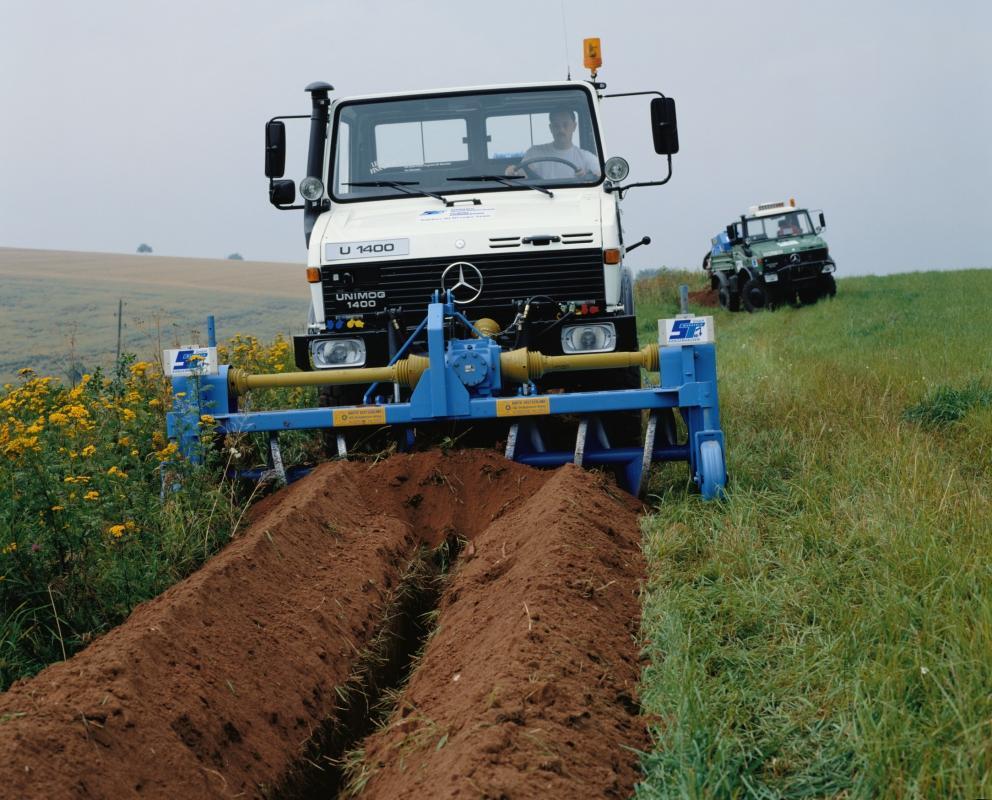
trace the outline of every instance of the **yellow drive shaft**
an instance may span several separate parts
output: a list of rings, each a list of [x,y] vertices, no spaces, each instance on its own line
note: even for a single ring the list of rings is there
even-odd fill
[[[252,374],[233,367],[228,372],[229,391],[235,395],[242,395],[254,389],[300,386],[367,384],[376,382],[393,383],[413,388],[430,364],[426,356],[411,355],[391,366],[376,368],[355,368],[267,374]],[[658,371],[659,353],[658,344],[648,344],[639,351],[549,356],[523,348],[500,354],[501,373],[505,382],[520,383],[539,378],[548,373],[558,372],[638,367],[654,372]]]

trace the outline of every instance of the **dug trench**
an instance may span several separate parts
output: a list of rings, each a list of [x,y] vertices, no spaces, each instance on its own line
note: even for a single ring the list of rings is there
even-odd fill
[[[638,676],[639,585],[643,575],[636,502],[599,475],[569,466],[550,473],[533,470],[486,451],[432,452],[368,463],[338,462],[322,465],[312,475],[255,505],[249,527],[197,573],[134,611],[127,621],[66,662],[52,666],[0,696],[0,785],[9,797],[371,797],[626,797],[637,779],[637,752],[648,744],[635,693]]]

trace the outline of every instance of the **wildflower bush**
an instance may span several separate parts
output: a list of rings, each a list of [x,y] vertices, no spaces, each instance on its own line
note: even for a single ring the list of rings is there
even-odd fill
[[[237,335],[218,348],[218,361],[255,373],[278,373],[296,370],[290,344],[279,334],[270,345],[266,345],[254,336]],[[244,411],[268,409],[305,408],[317,406],[317,391],[312,387],[281,387],[254,391],[239,399],[239,408]],[[279,440],[284,460],[288,463],[312,463],[320,457],[323,444],[319,435],[310,431],[290,431],[281,434]],[[228,437],[228,447],[224,456],[236,467],[247,467],[257,463],[266,463],[268,445],[266,436],[257,434]]]
[[[122,621],[136,604],[152,597],[192,571],[229,539],[242,517],[251,494],[224,477],[234,457],[243,462],[258,461],[260,446],[249,441],[221,443],[212,431],[212,417],[205,413],[199,423],[205,457],[201,465],[185,462],[165,434],[165,415],[171,403],[170,385],[154,365],[125,358],[111,375],[84,376],[75,387],[64,387],[51,378],[22,369],[18,382],[0,389],[0,691],[13,681],[72,654],[98,635]],[[289,366],[289,345],[282,339],[267,347],[250,337],[236,337],[225,350],[224,359],[245,369],[280,372]],[[287,389],[252,399],[257,407],[308,403],[303,390]],[[300,453],[314,449],[300,433],[295,449]]]

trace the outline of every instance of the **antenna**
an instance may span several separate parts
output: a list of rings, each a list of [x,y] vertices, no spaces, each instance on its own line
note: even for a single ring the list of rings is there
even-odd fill
[[[561,0],[561,12],[562,22],[563,40],[567,72],[567,80],[571,80],[568,44],[567,22],[565,12],[565,0]]]

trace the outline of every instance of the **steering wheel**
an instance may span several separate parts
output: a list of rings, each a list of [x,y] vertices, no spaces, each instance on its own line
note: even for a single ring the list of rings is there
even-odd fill
[[[578,167],[568,160],[564,158],[549,156],[539,157],[525,158],[518,164],[518,168],[522,169],[529,178],[534,179],[544,179],[542,176],[532,173],[529,167],[532,164],[540,162],[551,162],[560,163],[572,168],[575,171],[573,177],[578,177],[583,168]]]

